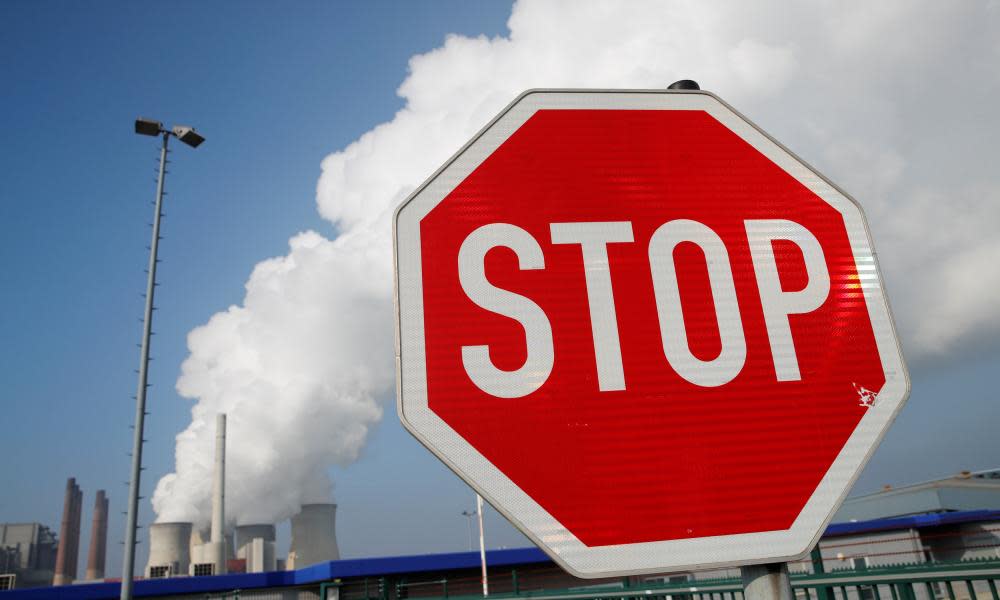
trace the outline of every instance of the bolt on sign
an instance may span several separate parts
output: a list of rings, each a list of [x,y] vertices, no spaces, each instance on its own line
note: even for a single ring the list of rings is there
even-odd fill
[[[864,215],[852,199],[718,98],[703,91],[542,91],[523,93],[399,207],[395,222],[399,414],[407,429],[562,566],[577,576],[592,577],[783,561],[803,555],[815,543],[904,402],[910,388]]]

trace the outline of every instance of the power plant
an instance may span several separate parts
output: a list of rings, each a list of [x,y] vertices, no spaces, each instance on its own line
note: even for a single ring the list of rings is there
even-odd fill
[[[279,558],[275,522],[235,523],[226,521],[226,414],[218,414],[216,420],[215,450],[212,476],[211,521],[208,527],[196,527],[189,521],[158,522],[149,526],[149,555],[142,576],[152,579],[232,573],[255,573],[292,570],[340,559],[340,554],[336,538],[336,503],[304,503],[290,519],[291,538],[286,558]],[[84,577],[77,578],[83,518],[83,491],[74,476],[66,480],[60,534],[39,523],[0,523],[0,590],[16,587],[59,586],[105,580],[109,513],[109,501],[105,490],[97,490],[90,519],[91,527]]]
[[[279,560],[276,544],[276,526],[271,523],[238,525],[224,536],[225,566],[226,572],[263,572],[299,568],[340,558],[335,532],[336,504],[307,504],[291,519],[292,537],[286,561]],[[143,574],[148,578],[211,575],[217,573],[215,563],[217,547],[207,531],[199,531],[189,522],[164,522],[151,525],[149,561]]]
[[[305,504],[291,520],[292,537],[287,562],[277,559],[275,523],[237,524],[234,531],[226,531],[225,507],[226,416],[220,413],[216,420],[216,438],[213,479],[211,524],[208,530],[199,530],[189,522],[170,522],[154,523],[150,528],[150,544],[149,559],[144,572],[147,578],[214,575],[229,572],[264,572],[305,567],[313,564],[340,559],[335,532],[336,504]]]
[[[105,568],[109,501],[104,490],[97,490],[92,516],[92,524],[86,570],[83,580],[77,579],[81,533],[83,493],[74,476],[66,482],[61,524],[58,536],[46,526],[39,523],[0,523],[0,590],[16,587],[33,587],[46,585],[61,586],[83,581],[98,581],[104,579]]]

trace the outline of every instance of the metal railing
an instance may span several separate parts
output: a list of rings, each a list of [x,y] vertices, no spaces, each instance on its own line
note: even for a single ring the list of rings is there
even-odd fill
[[[919,563],[872,567],[854,570],[841,570],[825,573],[792,573],[791,582],[797,600],[999,600],[996,581],[1000,578],[1000,560],[984,559],[949,563]],[[742,584],[738,578],[694,579],[682,582],[665,582],[619,583],[557,589],[538,589],[489,595],[492,600],[743,600]],[[421,586],[432,584],[440,585],[441,595],[421,595],[419,600],[482,600],[482,594],[448,595],[448,581],[443,580],[419,582]]]

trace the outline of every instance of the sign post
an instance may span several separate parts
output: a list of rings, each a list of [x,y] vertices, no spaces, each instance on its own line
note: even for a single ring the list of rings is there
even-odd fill
[[[782,562],[758,565],[750,565],[741,567],[741,576],[744,589],[744,600],[794,600],[795,597],[791,587],[787,563]]]
[[[668,91],[535,90],[522,94],[401,205],[395,214],[398,409],[407,429],[565,569],[582,578],[743,566],[748,594],[789,595],[786,561],[803,556],[815,543],[906,399],[909,384],[864,215],[855,201],[717,97],[689,86]]]

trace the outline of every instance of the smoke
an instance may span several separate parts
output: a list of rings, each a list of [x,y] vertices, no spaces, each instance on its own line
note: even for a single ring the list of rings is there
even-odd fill
[[[176,388],[196,401],[191,425],[177,437],[176,472],[161,479],[152,502],[160,520],[204,520],[208,514],[214,413],[230,414],[228,511],[241,522],[274,521],[294,513],[300,503],[329,499],[328,465],[355,461],[393,386],[390,217],[396,205],[518,93],[532,87],[664,87],[676,79],[691,78],[725,98],[854,195],[867,210],[910,367],[929,367],[996,343],[1000,319],[993,300],[1000,288],[1000,175],[993,103],[1000,93],[1000,4],[901,1],[836,3],[657,2],[600,3],[523,1],[514,6],[507,36],[497,38],[449,36],[439,48],[411,59],[410,72],[398,90],[405,104],[391,122],[380,124],[323,162],[317,189],[317,209],[340,233],[333,241],[311,231],[292,238],[288,255],[260,263],[247,283],[244,304],[216,315],[189,335],[190,353]]]
[[[274,522],[294,514],[302,503],[329,502],[332,487],[326,469],[332,464],[346,465],[356,460],[372,425],[380,421],[383,410],[375,396],[392,386],[392,367],[391,282],[391,252],[365,231],[351,231],[332,241],[310,231],[291,238],[289,255],[259,263],[247,283],[244,304],[219,313],[189,335],[190,356],[183,365],[177,388],[182,395],[197,399],[190,426],[176,438],[176,473],[165,476],[158,484],[152,503],[160,521],[191,521],[203,528],[209,517],[215,414],[228,413],[227,464],[227,517],[240,523]]]

